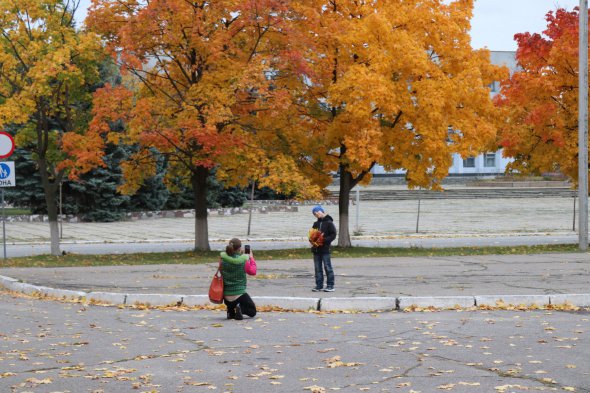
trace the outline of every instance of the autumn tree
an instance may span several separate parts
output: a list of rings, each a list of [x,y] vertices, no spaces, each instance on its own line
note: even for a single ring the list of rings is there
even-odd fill
[[[88,140],[124,141],[139,146],[139,151],[123,167],[126,183],[121,189],[132,194],[146,178],[154,174],[154,153],[166,155],[168,168],[165,183],[174,190],[175,179],[184,178],[193,189],[195,203],[195,249],[209,250],[207,219],[207,180],[214,170],[228,184],[246,185],[251,178],[261,185],[288,189],[292,191],[311,192],[318,189],[304,178],[297,177],[295,158],[287,154],[271,142],[277,138],[269,129],[264,130],[278,105],[289,102],[287,93],[276,84],[275,72],[290,53],[282,49],[288,36],[287,15],[291,12],[285,0],[214,1],[156,0],[147,2],[132,0],[94,0],[86,24],[103,37],[111,53],[128,77],[123,85],[106,87],[95,95],[94,117],[91,127],[94,136],[68,140],[70,151],[77,155],[75,163],[80,172],[100,160],[101,152],[97,149],[88,149]],[[114,133],[111,124],[124,124],[124,133]],[[267,152],[261,148],[260,140],[273,147]]]
[[[15,139],[18,147],[29,152],[36,163],[41,180],[49,219],[52,255],[60,255],[56,195],[60,183],[67,171],[64,165],[67,154],[63,152],[62,137],[65,133],[83,133],[87,124],[91,87],[98,79],[98,64],[101,54],[99,42],[94,35],[78,31],[73,18],[79,2],[72,0],[0,0],[0,127],[11,125],[11,129],[17,130]]]
[[[496,102],[503,112],[499,135],[499,143],[504,149],[504,155],[513,158],[507,169],[518,173],[533,174],[558,171],[566,175],[576,183],[578,175],[578,24],[579,13],[577,9],[568,13],[564,8],[546,14],[547,28],[542,34],[523,33],[514,35],[518,46],[516,57],[518,68],[512,75],[501,83],[501,94],[496,97]]]
[[[349,223],[349,194],[354,186],[370,182],[372,168],[379,162],[386,170],[405,169],[408,186],[438,189],[452,164],[452,153],[470,157],[494,146],[495,129],[490,120],[495,112],[490,98],[488,85],[502,75],[502,70],[491,65],[488,50],[472,50],[469,33],[473,2],[469,0],[454,1],[449,4],[441,0],[413,1],[363,2],[348,0],[310,0],[297,2],[296,9],[301,17],[296,20],[307,39],[292,43],[295,51],[302,51],[307,62],[308,71],[299,88],[293,91],[294,100],[297,104],[302,141],[311,161],[306,171],[322,185],[328,184],[330,175],[339,174],[339,246],[350,247]]]

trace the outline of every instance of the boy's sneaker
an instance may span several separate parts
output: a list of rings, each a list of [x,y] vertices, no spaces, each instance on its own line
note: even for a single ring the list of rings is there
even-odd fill
[[[235,320],[243,320],[243,315],[242,313],[240,304],[238,304],[235,309]]]
[[[328,287],[324,289],[324,292],[333,292],[336,290],[332,287]]]
[[[312,289],[312,292],[319,292],[323,290],[322,288],[318,288],[316,287]]]

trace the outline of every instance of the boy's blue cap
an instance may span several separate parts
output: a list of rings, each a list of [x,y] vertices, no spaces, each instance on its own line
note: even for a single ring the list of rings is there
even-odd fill
[[[325,210],[319,205],[315,206],[312,210],[313,215],[314,214],[319,211],[320,212],[325,213]]]

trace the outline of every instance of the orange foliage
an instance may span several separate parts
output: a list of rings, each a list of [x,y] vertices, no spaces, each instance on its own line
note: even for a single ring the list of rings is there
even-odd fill
[[[348,247],[348,194],[355,185],[369,182],[372,168],[379,162],[387,170],[406,169],[408,186],[438,189],[452,162],[452,152],[470,156],[494,148],[496,130],[492,122],[497,112],[490,99],[488,84],[505,76],[506,69],[490,65],[488,50],[472,50],[469,34],[473,0],[454,1],[449,4],[440,0],[416,1],[368,1],[339,0],[328,2],[317,0],[303,0],[291,3],[297,15],[293,22],[299,38],[290,42],[292,52],[300,52],[306,60],[306,67],[295,67],[306,75],[290,88],[294,104],[290,121],[291,134],[299,135],[297,144],[309,162],[302,169],[321,186],[329,184],[334,173],[340,173],[339,227],[339,245]],[[449,126],[457,131],[449,142]]]
[[[138,143],[141,149],[155,148],[169,157],[169,177],[195,172],[196,168],[218,168],[221,178],[230,183],[245,185],[249,179],[259,180],[274,188],[287,188],[290,183],[297,192],[315,188],[295,173],[285,170],[285,176],[272,176],[273,165],[280,161],[288,168],[297,168],[294,158],[274,149],[266,150],[263,145],[277,140],[271,133],[265,132],[277,110],[289,104],[288,95],[267,76],[282,65],[290,64],[298,70],[305,69],[305,61],[284,44],[290,31],[286,15],[291,12],[285,0],[223,0],[212,2],[188,2],[184,0],[157,0],[146,3],[133,0],[93,0],[86,22],[89,28],[103,36],[111,53],[127,76],[124,86],[107,87],[95,95],[95,115],[90,128],[92,132],[103,135],[107,133],[113,142],[120,138],[129,143]],[[132,192],[140,185],[138,181],[148,164],[144,161],[128,166],[125,191]],[[110,125],[118,120],[125,124],[125,130],[114,137]]]
[[[70,178],[75,179],[81,174],[85,173],[98,166],[104,166],[103,157],[103,150],[106,142],[118,143],[118,134],[109,134],[110,130],[109,122],[119,120],[125,120],[125,113],[130,109],[132,98],[131,94],[128,90],[117,87],[113,88],[109,83],[103,88],[98,90],[94,96],[92,113],[93,117],[89,124],[89,129],[85,134],[71,133],[65,134],[62,139],[63,150],[70,153],[75,159],[70,158],[64,161],[62,165],[64,167],[70,168]]]
[[[489,83],[504,76],[507,70],[490,65],[488,52],[484,50],[474,51],[471,47],[469,33],[473,1],[455,1],[448,4],[438,0],[419,2],[377,2],[333,1],[327,6],[324,1],[307,0],[298,2],[295,8],[301,16],[297,20],[303,39],[292,43],[308,60],[305,80],[292,92],[298,104],[300,134],[307,135],[303,149],[313,153],[317,165],[308,172],[322,178],[336,171],[350,178],[350,185],[370,181],[370,169],[378,162],[389,170],[406,169],[409,186],[438,188],[452,162],[451,153],[459,153],[465,156],[474,155],[494,147],[495,131],[492,121],[496,111],[489,97]],[[448,143],[448,126],[458,131],[453,137],[453,143]]]
[[[86,22],[89,28],[103,37],[111,54],[126,76],[122,86],[107,87],[95,95],[95,116],[90,127],[90,133],[107,136],[109,140],[135,144],[140,149],[131,162],[123,164],[125,182],[120,191],[133,193],[154,167],[153,148],[167,157],[167,172],[165,181],[172,186],[179,177],[191,185],[195,194],[196,226],[196,248],[208,249],[206,222],[206,180],[214,167],[217,171],[217,176],[228,184],[245,186],[250,179],[274,188],[303,195],[317,194],[318,189],[297,171],[297,156],[283,149],[274,130],[279,122],[289,118],[278,112],[290,104],[289,95],[283,90],[290,82],[276,78],[281,67],[290,63],[298,71],[305,68],[305,61],[287,47],[287,40],[293,37],[289,23],[291,11],[288,0],[223,0],[213,1],[157,0],[146,2],[134,0],[93,0]],[[92,159],[78,144],[71,153],[80,155],[80,165]],[[112,124],[122,125],[125,130],[114,132]]]

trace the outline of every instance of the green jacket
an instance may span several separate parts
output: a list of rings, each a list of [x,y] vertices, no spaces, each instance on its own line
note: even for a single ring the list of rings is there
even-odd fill
[[[224,296],[241,295],[246,292],[247,281],[245,269],[245,262],[248,260],[249,256],[244,254],[238,254],[230,257],[226,252],[221,252],[220,254],[222,261],[222,267],[221,271],[224,282]]]

